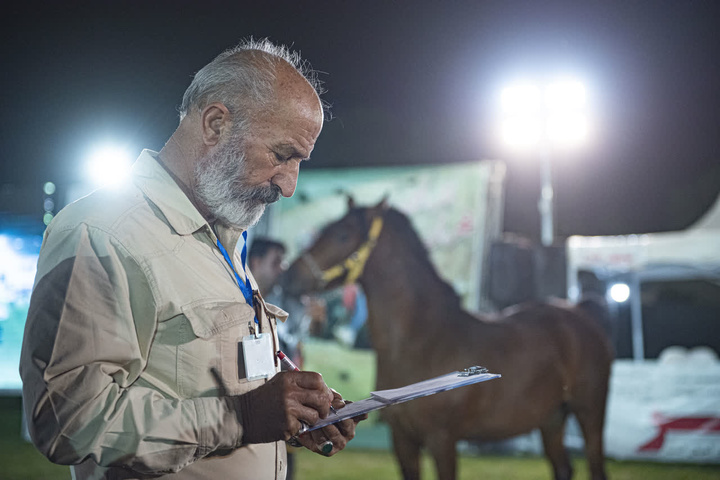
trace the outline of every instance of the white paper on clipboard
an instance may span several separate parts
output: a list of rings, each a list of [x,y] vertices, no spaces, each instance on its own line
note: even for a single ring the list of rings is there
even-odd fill
[[[401,403],[418,398],[469,385],[501,377],[501,374],[487,373],[475,373],[467,375],[467,370],[463,372],[458,371],[409,385],[399,388],[372,392],[369,398],[350,403],[338,410],[337,414],[330,413],[328,417],[305,429],[300,432],[315,430],[331,424],[395,404]]]

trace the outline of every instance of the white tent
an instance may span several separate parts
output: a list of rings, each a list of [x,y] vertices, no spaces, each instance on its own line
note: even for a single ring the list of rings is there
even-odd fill
[[[665,274],[671,274],[672,266],[677,267],[677,274],[687,275],[690,270],[697,270],[698,274],[706,270],[711,275],[717,275],[717,271],[720,266],[720,195],[712,208],[695,223],[687,229],[682,231],[634,235],[612,236],[571,236],[567,243],[568,279],[569,293],[572,299],[578,295],[577,274],[579,270],[637,271],[651,270],[658,266],[665,266]]]

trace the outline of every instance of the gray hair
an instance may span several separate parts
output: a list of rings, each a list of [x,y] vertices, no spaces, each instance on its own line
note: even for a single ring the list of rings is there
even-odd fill
[[[298,52],[290,51],[285,45],[277,45],[266,39],[255,40],[250,38],[225,51],[196,73],[190,85],[185,92],[179,111],[181,121],[193,108],[201,110],[211,103],[218,102],[224,104],[233,115],[237,115],[235,130],[242,127],[249,119],[244,111],[251,107],[255,109],[267,108],[274,99],[273,85],[276,77],[276,68],[282,62],[286,62],[308,81],[319,97],[324,91],[315,71],[311,67],[307,61],[303,60]],[[323,102],[323,111],[328,107]]]

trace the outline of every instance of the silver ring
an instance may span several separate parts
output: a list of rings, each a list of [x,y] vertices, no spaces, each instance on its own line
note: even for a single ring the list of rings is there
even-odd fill
[[[305,423],[306,422],[300,421],[301,425],[301,427],[300,429],[295,436],[298,436],[308,431],[309,430],[309,426]]]

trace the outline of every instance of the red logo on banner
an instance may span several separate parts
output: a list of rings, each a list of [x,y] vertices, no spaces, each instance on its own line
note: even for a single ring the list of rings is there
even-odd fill
[[[720,433],[720,418],[716,417],[666,417],[656,412],[653,416],[657,427],[659,428],[658,434],[651,440],[638,448],[639,452],[659,451],[664,443],[665,437],[668,432],[675,431],[705,433]]]

